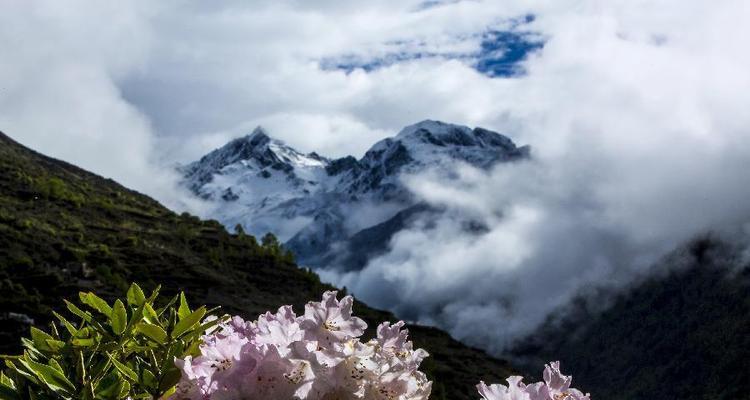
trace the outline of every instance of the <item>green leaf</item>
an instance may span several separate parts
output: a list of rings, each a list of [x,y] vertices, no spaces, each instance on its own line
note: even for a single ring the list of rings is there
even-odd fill
[[[191,313],[176,324],[171,333],[171,338],[177,338],[190,330],[194,326],[200,323],[206,312],[205,306],[203,306]]]
[[[176,386],[172,386],[164,391],[162,397],[163,398],[167,399],[172,397],[176,392]]]
[[[80,347],[88,347],[93,346],[98,343],[95,339],[91,338],[77,338],[70,341],[73,346]]]
[[[91,322],[93,318],[93,316],[89,313],[80,309],[72,303],[71,304],[68,300],[64,300],[69,311],[77,316],[86,322]]]
[[[164,314],[165,311],[172,309],[172,307],[179,299],[179,295],[175,295],[175,296],[171,298],[169,302],[167,302],[167,304],[160,308],[156,310],[157,312],[157,316],[160,317]]]
[[[50,359],[49,364],[50,366],[54,368],[60,372],[64,374],[65,372],[59,363],[59,362],[54,359]]]
[[[122,399],[123,398],[127,398],[130,391],[131,386],[129,382],[125,381],[122,385],[119,393],[118,398]]]
[[[204,332],[210,329],[223,322],[225,322],[230,319],[230,317],[226,315],[209,321],[202,324],[198,330],[199,331],[199,335],[203,335],[203,331]]]
[[[115,303],[111,315],[110,320],[110,324],[112,328],[114,333],[118,335],[122,335],[125,331],[127,324],[127,313],[124,304],[118,299]]]
[[[5,363],[8,368],[18,374],[22,376],[26,379],[32,383],[37,385],[41,384],[34,374],[31,373],[31,371],[16,364],[10,360],[6,360]],[[23,365],[20,359],[15,360],[23,366]]]
[[[88,365],[87,368],[87,372],[90,377],[90,381],[98,392],[101,388],[108,387],[111,383],[107,383],[107,381],[116,380],[119,376],[119,374],[114,367],[110,359],[105,352],[96,348],[92,353],[96,355],[96,359],[90,358],[87,361]]]
[[[126,380],[114,371],[113,372],[104,377],[96,386],[95,390],[95,399],[114,399],[118,398]]]
[[[22,344],[26,351],[27,351],[33,354],[37,358],[41,358],[45,356],[36,348],[36,347],[33,341],[26,338],[21,338],[21,340]]]
[[[193,340],[191,344],[189,345],[187,349],[184,350],[183,355],[183,356],[188,355],[195,357],[196,357],[201,355],[200,346],[202,342],[199,340]]]
[[[144,369],[142,373],[142,384],[148,388],[152,389],[156,388],[158,382],[156,377],[150,370],[146,369]]]
[[[161,374],[163,365],[162,367],[161,363],[157,360],[156,354],[154,350],[150,350],[149,352],[148,350],[148,355],[150,364],[156,368],[157,368],[157,375]]]
[[[8,376],[6,376],[4,372],[0,371],[0,384],[13,388],[14,387],[13,382]]]
[[[93,293],[89,292],[88,293],[81,292],[79,295],[81,302],[89,306],[95,310],[101,313],[109,318],[112,313],[112,308],[108,305],[106,301],[97,296]]]
[[[143,314],[143,318],[148,322],[152,324],[159,325],[159,320],[155,310],[153,308],[149,303],[145,303],[144,305]]]
[[[170,359],[179,358],[184,354],[185,348],[185,343],[181,340],[179,340],[172,343],[167,353],[168,357],[166,358]]]
[[[143,314],[145,306],[146,303],[144,303],[139,306],[138,306],[136,310],[132,312],[131,316],[127,324],[126,330],[130,330],[137,324],[143,320]]]
[[[111,354],[107,354],[109,355],[111,361],[117,370],[128,378],[132,381],[137,382],[138,380],[138,376],[131,368],[115,359]]]
[[[73,394],[75,391],[75,387],[67,378],[64,374],[53,367],[44,364],[38,363],[30,359],[20,360],[20,361],[26,368],[32,372],[52,390],[56,392],[62,392],[68,394]]]
[[[184,292],[180,292],[180,304],[178,310],[178,315],[180,320],[181,320],[188,316],[191,312],[191,311],[188,305]]]
[[[84,358],[83,353],[82,351],[77,351],[77,355],[76,370],[77,373],[80,378],[81,383],[85,383],[87,379],[87,371]]]
[[[153,291],[151,295],[149,297],[146,302],[148,303],[152,303],[155,301],[159,294],[161,287],[161,285],[158,285]]]
[[[96,328],[83,324],[82,325],[82,326],[74,337],[77,338],[90,338],[93,336],[95,337],[99,333]]]
[[[59,340],[49,339],[45,341],[48,347],[54,352],[59,352],[65,347],[66,343]]]
[[[35,327],[31,327],[31,336],[35,347],[40,350],[45,351],[51,351],[52,349],[47,343],[48,340],[56,340],[52,336],[43,331],[42,331]]]
[[[22,400],[18,393],[12,380],[1,371],[0,372],[0,400]]]
[[[127,300],[128,304],[134,307],[138,307],[144,304],[146,301],[145,295],[141,288],[135,283],[132,283],[127,293]]]
[[[53,310],[53,315],[60,321],[69,333],[73,336],[77,335],[78,331],[68,320],[61,315],[54,311]]]
[[[144,324],[142,323],[137,325],[136,330],[148,338],[159,344],[165,344],[167,340],[167,334],[164,329],[159,326],[151,324]]]

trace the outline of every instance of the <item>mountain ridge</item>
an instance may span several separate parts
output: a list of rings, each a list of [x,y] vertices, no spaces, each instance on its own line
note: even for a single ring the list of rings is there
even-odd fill
[[[359,268],[363,264],[324,265],[323,261],[347,261],[347,257],[333,257],[336,249],[352,247],[349,240],[390,219],[419,202],[403,182],[403,177],[428,171],[437,171],[448,181],[453,179],[455,164],[462,163],[486,170],[500,163],[530,158],[530,146],[518,146],[508,137],[480,127],[474,128],[431,120],[426,120],[403,128],[394,136],[377,141],[360,159],[350,156],[333,159],[314,153],[304,154],[269,136],[260,126],[250,134],[233,140],[196,161],[179,168],[184,177],[183,184],[200,197],[212,201],[216,208],[208,214],[230,228],[240,223],[246,231],[261,235],[272,230],[298,257],[300,262],[308,266],[347,269]],[[373,248],[384,249],[388,243],[375,243]],[[351,219],[352,215],[359,216],[361,220]]]

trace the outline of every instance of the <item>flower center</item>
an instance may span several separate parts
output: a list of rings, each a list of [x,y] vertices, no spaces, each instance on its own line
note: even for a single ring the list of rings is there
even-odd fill
[[[340,329],[336,322],[334,321],[326,321],[324,324],[324,328],[329,331],[339,331]]]
[[[305,369],[306,365],[304,361],[298,365],[294,370],[288,373],[284,374],[284,377],[293,384],[297,384],[302,381],[305,375]]]
[[[220,362],[211,364],[213,365],[210,366],[214,368],[218,371],[224,371],[228,369],[232,366],[232,361],[228,359],[224,359],[226,360],[221,360]]]

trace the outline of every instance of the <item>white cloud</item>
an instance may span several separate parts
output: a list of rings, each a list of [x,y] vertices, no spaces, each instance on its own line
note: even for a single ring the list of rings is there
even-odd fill
[[[72,162],[105,176],[115,178],[124,184],[157,196],[170,206],[182,206],[194,202],[176,193],[174,173],[153,167],[154,159],[160,156],[154,150],[154,134],[148,117],[123,98],[117,80],[139,69],[147,57],[151,35],[147,13],[124,3],[78,2],[64,4],[53,2],[11,2],[6,3],[0,19],[0,39],[4,54],[0,69],[0,129],[22,143],[46,154]]]
[[[369,300],[378,302],[386,288],[401,304],[388,304],[425,321],[438,322],[471,341],[502,345],[504,340],[533,327],[542,314],[593,282],[622,281],[668,248],[699,231],[748,219],[748,184],[745,172],[749,157],[750,55],[748,51],[750,5],[745,1],[704,2],[700,1],[458,1],[421,9],[421,1],[386,1],[166,2],[6,2],[0,15],[0,41],[4,56],[0,66],[0,129],[31,147],[78,164],[177,205],[163,162],[189,161],[260,124],[299,149],[335,156],[361,153],[376,140],[416,121],[429,118],[496,129],[534,148],[535,163],[500,168],[489,175],[467,173],[460,194],[431,186],[429,181],[414,181],[414,189],[430,201],[447,204],[455,215],[483,215],[491,231],[480,238],[456,236],[456,218],[438,221],[435,229],[406,231],[395,240],[392,252],[373,263],[360,277],[346,279]],[[432,58],[409,60],[366,73],[321,69],[321,60],[351,55],[372,58],[400,52],[470,53],[479,47],[481,33],[492,27],[508,27],[510,19],[532,13],[537,17],[528,27],[548,39],[543,50],[528,60],[526,77],[494,80],[475,71],[467,61]],[[496,315],[517,316],[500,324],[476,325]]]
[[[473,110],[481,110],[478,124],[507,128],[532,146],[535,162],[501,166],[488,175],[466,173],[459,187],[442,187],[428,176],[410,180],[413,190],[428,202],[449,207],[452,212],[430,229],[418,226],[395,237],[390,253],[375,260],[359,275],[329,276],[377,305],[387,306],[413,318],[447,327],[460,338],[498,350],[535,327],[551,310],[597,285],[624,285],[647,269],[653,262],[685,240],[706,231],[733,231],[750,219],[750,188],[745,170],[750,160],[750,114],[740,110],[750,104],[749,77],[750,57],[736,49],[746,46],[750,33],[741,20],[749,16],[748,7],[741,2],[714,4],[659,2],[644,13],[634,3],[623,2],[579,7],[575,10],[540,13],[535,25],[549,36],[543,52],[528,63],[528,76],[510,80],[464,80],[465,89],[486,95],[488,106],[475,100]],[[483,236],[463,235],[455,215],[475,215],[479,212],[491,227]]]

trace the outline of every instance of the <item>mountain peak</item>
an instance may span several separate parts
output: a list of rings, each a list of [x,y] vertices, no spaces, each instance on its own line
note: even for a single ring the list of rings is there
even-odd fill
[[[467,126],[447,123],[435,120],[425,120],[406,127],[399,132],[395,139],[407,142],[415,142],[428,144],[441,147],[474,147],[497,150],[505,153],[514,154],[518,152],[528,152],[528,148],[518,148],[512,140],[496,132],[478,127],[472,129]]]
[[[272,139],[267,132],[263,127],[259,125],[249,134],[248,134],[243,138],[251,142],[254,141],[269,141]]]
[[[207,198],[224,198],[223,194],[229,189],[235,194],[245,192],[238,204],[270,204],[267,197],[281,204],[282,200],[315,196],[319,192],[356,198],[364,195],[387,199],[400,199],[409,197],[409,190],[401,184],[399,176],[403,173],[418,173],[427,169],[451,171],[455,162],[463,162],[479,168],[487,169],[499,162],[528,157],[528,148],[519,148],[508,138],[496,132],[433,120],[425,120],[404,128],[397,135],[377,142],[358,160],[351,156],[332,160],[313,152],[304,154],[287,145],[283,141],[271,138],[260,125],[247,135],[236,139],[182,169],[187,184],[195,193]],[[246,211],[238,210],[235,215],[247,215]],[[229,196],[234,202],[236,196]]]
[[[405,127],[397,134],[396,138],[402,139],[419,135],[420,132],[429,132],[433,134],[437,134],[451,130],[460,130],[471,131],[470,127],[447,123],[440,121],[427,119]]]
[[[268,134],[266,130],[260,126],[257,126],[252,132],[243,136],[235,138],[217,150],[226,153],[238,153],[269,144],[273,139]]]
[[[253,132],[252,134],[234,139],[220,148],[210,153],[205,157],[222,159],[225,163],[231,163],[239,160],[252,158],[257,153],[265,149],[271,141],[270,137],[261,132]]]

